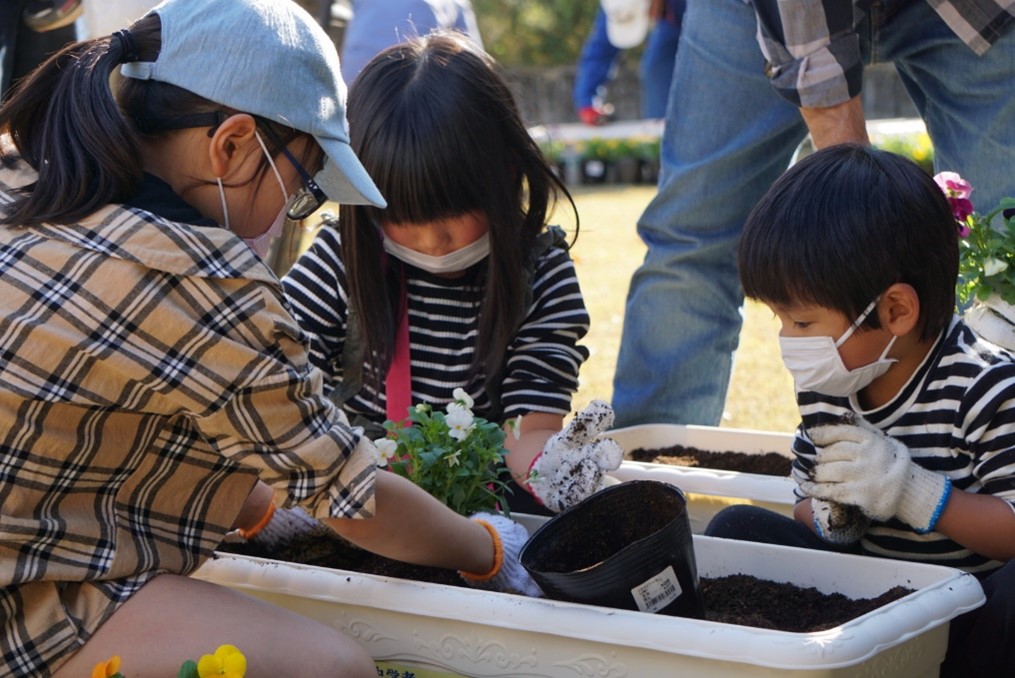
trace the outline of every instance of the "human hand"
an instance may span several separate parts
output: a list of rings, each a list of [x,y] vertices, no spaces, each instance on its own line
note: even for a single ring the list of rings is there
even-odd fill
[[[951,484],[947,477],[925,469],[911,461],[910,453],[904,444],[888,436],[861,418],[854,424],[838,424],[815,427],[808,432],[817,449],[816,463],[811,473],[811,479],[800,483],[800,490],[810,497],[857,507],[870,519],[882,521],[897,517],[920,533],[932,531],[950,496]]]
[[[493,538],[495,545],[495,563],[491,571],[483,576],[462,572],[458,573],[471,587],[513,593],[534,597],[543,597],[543,592],[520,563],[520,553],[530,536],[524,526],[503,516],[486,513],[477,513],[469,517],[484,526]]]
[[[599,434],[611,427],[614,420],[614,413],[609,404],[596,399],[574,417],[567,427],[548,439],[544,449],[532,464],[528,484],[535,496],[550,510],[558,512],[576,504],[603,488],[607,482],[605,473],[619,467],[623,459],[623,449],[611,438],[598,438]]]
[[[578,114],[581,121],[588,126],[600,126],[609,121],[609,112],[597,106],[587,106],[579,109]]]
[[[843,545],[853,544],[861,539],[870,524],[870,519],[856,506],[828,501],[812,497],[811,504],[813,523],[819,537],[830,544]]]

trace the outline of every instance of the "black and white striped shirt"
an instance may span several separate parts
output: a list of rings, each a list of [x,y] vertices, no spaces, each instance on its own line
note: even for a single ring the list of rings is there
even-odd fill
[[[923,467],[948,476],[957,490],[1000,497],[1015,507],[1015,356],[978,338],[961,320],[955,318],[915,373],[891,402],[871,411],[862,411],[855,397],[837,398],[806,391],[796,394],[803,420],[794,443],[793,477],[800,483],[814,464],[815,449],[803,431],[822,424],[837,423],[846,411],[857,412],[873,425],[908,446],[913,461]],[[874,522],[860,543],[866,554],[958,567],[971,572],[987,572],[1002,565],[964,547],[936,532],[921,535],[895,518],[887,523]]]
[[[551,247],[536,263],[531,304],[517,334],[508,346],[500,398],[504,419],[531,412],[568,414],[573,393],[577,390],[579,369],[590,353],[579,342],[589,329],[589,321],[572,260],[565,250]],[[468,270],[462,278],[445,279],[406,265],[409,314],[412,401],[442,408],[451,401],[454,388],[462,387],[475,401],[474,414],[487,418],[492,404],[483,388],[483,375],[469,379],[483,297],[480,281],[484,261]],[[330,388],[342,379],[342,357],[346,334],[348,294],[344,265],[340,258],[340,238],[336,228],[324,226],[309,249],[283,278],[284,289],[303,328],[312,338],[311,358],[325,374]],[[365,378],[362,390],[344,405],[349,416],[361,415],[374,422],[385,420],[385,395],[376,393],[370,378]]]

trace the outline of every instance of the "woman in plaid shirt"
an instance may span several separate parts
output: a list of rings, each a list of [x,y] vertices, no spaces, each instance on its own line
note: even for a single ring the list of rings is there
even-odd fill
[[[517,560],[526,530],[502,516],[462,518],[395,474],[375,474],[375,452],[321,392],[322,377],[308,360],[308,340],[290,313],[279,283],[256,253],[286,216],[299,219],[325,199],[384,206],[383,199],[348,146],[344,112],[345,93],[333,44],[310,16],[289,0],[168,0],[124,32],[70,46],[41,67],[0,110],[0,337],[0,645],[7,676],[86,676],[95,663],[118,653],[129,673],[174,675],[181,661],[225,642],[245,652],[252,675],[375,676],[372,660],[357,644],[328,627],[186,576],[201,564],[233,527],[256,529],[274,490],[362,547],[398,559],[461,570],[473,585],[539,594]],[[114,96],[108,76],[121,65]]]

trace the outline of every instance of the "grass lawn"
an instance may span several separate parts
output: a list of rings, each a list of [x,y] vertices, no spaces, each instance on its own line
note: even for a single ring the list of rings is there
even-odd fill
[[[647,186],[581,186],[573,190],[581,225],[579,237],[572,251],[592,321],[591,330],[585,341],[592,355],[582,368],[579,390],[574,405],[578,410],[594,398],[610,400],[616,360],[622,329],[625,300],[630,278],[644,256],[645,248],[635,230],[637,219],[654,194],[656,188]],[[781,363],[777,340],[778,324],[764,305],[748,302],[744,310],[745,320],[721,426],[772,431],[791,432],[798,422],[790,376]],[[573,229],[573,216],[560,206],[556,222],[566,229]]]

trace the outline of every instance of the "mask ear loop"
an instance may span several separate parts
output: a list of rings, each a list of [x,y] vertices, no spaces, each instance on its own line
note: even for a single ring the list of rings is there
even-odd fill
[[[264,153],[277,180],[284,197],[286,207],[290,199],[280,173],[259,133],[255,129],[255,136]]]
[[[220,177],[215,177],[220,195],[220,199],[223,212],[224,223],[226,230],[231,230],[229,222],[228,208],[227,207],[222,181]]]
[[[836,348],[840,347],[859,327],[865,320],[878,303],[881,295],[878,295],[864,310],[857,319],[853,322],[849,328],[835,343]]]

